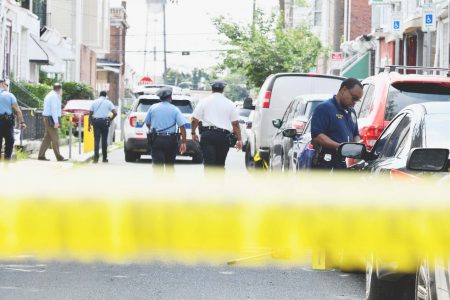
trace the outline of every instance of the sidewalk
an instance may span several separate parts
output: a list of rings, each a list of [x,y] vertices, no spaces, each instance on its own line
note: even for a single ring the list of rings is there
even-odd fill
[[[71,152],[69,145],[65,143],[61,143],[60,148],[60,152],[63,157],[69,159],[70,162],[74,162],[85,163],[92,159],[94,155],[94,151],[89,151],[91,152],[84,153],[83,147],[83,143],[81,143],[81,152],[80,154],[78,141],[77,143],[72,144]],[[28,158],[32,160],[37,160],[39,149],[42,141],[27,141],[24,145],[26,153],[31,153]],[[46,158],[50,159],[50,161],[57,161],[55,156],[53,150],[49,148],[46,152]],[[108,152],[119,148],[119,146],[114,144],[108,145]]]

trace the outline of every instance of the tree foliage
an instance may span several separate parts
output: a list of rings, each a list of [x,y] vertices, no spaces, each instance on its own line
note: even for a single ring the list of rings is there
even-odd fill
[[[66,81],[68,82],[63,82],[62,87],[63,92],[62,94],[63,106],[68,100],[77,99],[94,99],[94,93],[93,88],[86,84],[73,81]]]
[[[317,59],[322,50],[320,40],[312,34],[310,30],[305,27],[292,28],[286,29],[283,28],[282,18],[278,18],[274,15],[266,16],[262,11],[258,10],[255,16],[255,23],[247,26],[232,22],[227,22],[224,17],[214,18],[214,23],[220,34],[227,38],[224,42],[225,45],[231,46],[232,50],[229,50],[224,54],[223,67],[246,77],[251,87],[260,87],[268,75],[280,72],[308,72],[316,65]]]

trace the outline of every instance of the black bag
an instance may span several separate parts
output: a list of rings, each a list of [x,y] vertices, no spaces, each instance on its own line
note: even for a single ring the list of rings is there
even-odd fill
[[[15,124],[15,118],[14,114],[11,114],[9,115],[5,113],[6,114],[0,115],[0,120],[6,122],[6,124],[11,125],[9,126],[14,126]]]
[[[157,134],[156,136],[156,131],[152,131],[147,133],[147,138],[148,146],[151,147],[156,138]]]
[[[107,127],[110,127],[111,123],[111,118],[107,117],[109,118],[106,118],[105,123]]]
[[[229,142],[229,144],[232,149],[233,146],[234,148],[237,142],[237,138],[235,134],[233,133],[231,133],[227,135]]]

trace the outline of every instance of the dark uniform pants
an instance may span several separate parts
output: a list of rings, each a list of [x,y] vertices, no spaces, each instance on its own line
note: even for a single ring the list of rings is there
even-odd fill
[[[315,168],[317,169],[326,170],[341,170],[346,169],[346,163],[344,160],[334,159],[330,160],[332,161],[325,161],[323,157],[319,157],[317,165]]]
[[[94,137],[94,158],[98,160],[99,156],[99,151],[100,141],[101,139],[102,152],[102,156],[105,161],[107,158],[107,141],[109,129],[109,127],[106,119],[94,119],[93,121]]]
[[[155,165],[160,165],[173,166],[175,162],[176,157],[178,150],[178,146],[177,139],[176,135],[168,136],[160,135],[155,137],[152,143],[152,163]]]
[[[5,141],[5,156],[4,154],[5,159],[11,159],[12,154],[13,150],[14,140],[14,125],[9,122],[11,121],[4,119],[0,119],[0,154],[2,149],[3,143],[3,138]]]
[[[226,159],[230,146],[229,142],[228,133],[214,130],[207,130],[202,132],[200,144],[203,153],[204,163],[205,167],[224,167]]]

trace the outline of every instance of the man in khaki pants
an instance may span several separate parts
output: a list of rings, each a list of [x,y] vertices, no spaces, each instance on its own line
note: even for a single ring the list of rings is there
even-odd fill
[[[59,151],[59,139],[58,128],[60,128],[61,112],[61,103],[62,85],[59,83],[55,83],[53,86],[53,91],[48,93],[44,100],[44,108],[43,112],[45,131],[44,138],[41,145],[38,157],[38,160],[49,161],[45,156],[45,152],[49,147],[51,143],[55,155],[58,161],[66,161],[67,159],[62,156]]]

